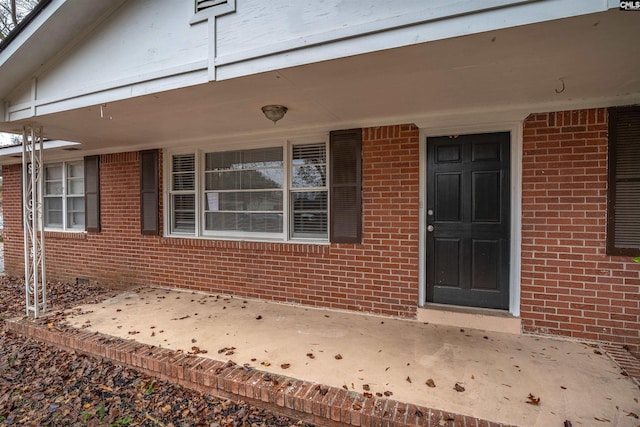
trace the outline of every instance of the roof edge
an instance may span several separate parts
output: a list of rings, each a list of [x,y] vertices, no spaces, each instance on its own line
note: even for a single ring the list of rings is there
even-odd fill
[[[0,45],[0,52],[6,49],[7,46],[31,23],[40,13],[43,10],[50,4],[52,0],[40,0],[36,5],[32,11],[21,21],[14,28],[5,38]]]

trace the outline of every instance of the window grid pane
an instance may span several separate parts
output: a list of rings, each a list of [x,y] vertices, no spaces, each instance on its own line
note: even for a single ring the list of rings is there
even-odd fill
[[[188,154],[186,155],[174,155],[172,159],[172,190],[177,191],[195,191],[195,154]]]
[[[63,228],[63,208],[62,197],[45,197],[44,202],[44,217],[45,227],[59,228]]]
[[[327,167],[326,158],[326,146],[323,142],[322,144],[294,145],[292,148],[292,187],[297,188],[317,188],[326,186]]]
[[[280,213],[263,213],[245,212],[241,213],[229,212],[207,212],[205,216],[205,226],[207,230],[224,231],[233,231],[253,233],[282,233],[283,229],[283,215]]]
[[[205,230],[210,231],[254,233],[283,233],[283,200],[284,174],[283,147],[271,147],[267,148],[208,153],[205,154],[205,187],[204,198]]]
[[[45,166],[44,182],[45,188],[45,195],[63,195],[63,179],[62,174],[63,172],[62,165],[51,165],[49,166]]]
[[[291,221],[292,232],[291,233],[293,237],[303,237],[326,238],[328,235],[328,191],[306,191],[304,192],[292,192],[291,195],[292,216]]]
[[[184,233],[195,233],[195,194],[174,194],[172,197],[172,226],[171,228],[173,232]]]

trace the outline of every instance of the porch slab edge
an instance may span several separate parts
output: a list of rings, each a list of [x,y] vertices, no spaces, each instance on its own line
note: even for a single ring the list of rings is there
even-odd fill
[[[477,418],[384,398],[366,396],[357,392],[261,371],[236,364],[174,351],[98,333],[89,332],[74,328],[59,329],[54,325],[23,318],[5,320],[6,327],[11,332],[36,339],[65,350],[74,351],[129,367],[154,377],[176,383],[188,388],[222,398],[240,400],[282,415],[320,426],[335,426],[348,425],[365,427],[384,425],[394,426],[455,427],[483,426],[490,427],[507,427],[507,425]]]

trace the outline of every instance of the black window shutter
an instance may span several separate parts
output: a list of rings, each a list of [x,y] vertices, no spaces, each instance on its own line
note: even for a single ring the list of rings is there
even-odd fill
[[[640,255],[640,122],[640,106],[613,108],[609,110],[609,171],[607,215],[607,253],[614,255],[622,255],[635,256]]]
[[[85,195],[85,229],[89,232],[100,232],[101,228],[100,221],[100,156],[98,155],[84,157],[84,173]]]
[[[148,235],[159,235],[159,193],[158,150],[146,150],[139,153],[140,163],[140,206],[141,234]]]
[[[362,160],[362,129],[351,129],[347,130],[331,131],[330,136],[330,235],[330,241],[336,243],[361,243],[362,233],[362,196],[361,192],[362,182],[361,178]]]

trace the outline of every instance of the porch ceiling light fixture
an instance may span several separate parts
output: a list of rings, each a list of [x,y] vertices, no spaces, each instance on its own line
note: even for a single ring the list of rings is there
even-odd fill
[[[288,108],[282,105],[266,105],[261,108],[266,118],[274,122],[275,123],[283,118],[287,112]]]

